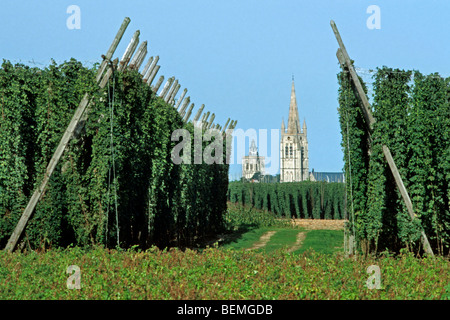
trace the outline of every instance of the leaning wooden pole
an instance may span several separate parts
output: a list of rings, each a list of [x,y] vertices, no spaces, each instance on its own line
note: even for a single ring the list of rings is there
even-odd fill
[[[194,103],[192,103],[189,108],[184,118],[183,119],[184,122],[187,123],[194,107]]]
[[[336,25],[332,19],[330,23],[340,48],[337,53],[337,57],[341,65],[346,67],[345,68],[349,71],[355,93],[360,103],[361,110],[364,116],[366,125],[366,129],[370,137],[373,131],[373,124],[375,123],[375,119],[372,114],[371,110],[371,106],[368,100],[349,56],[343,42]],[[392,174],[393,174],[396,184],[406,206],[411,219],[415,220],[415,215],[411,201],[407,190],[404,185],[403,181],[390,151],[386,145],[383,145],[383,152]],[[427,237],[424,231],[421,232],[423,246],[426,253],[432,256],[434,255]]]
[[[87,92],[83,97],[61,139],[57,148],[49,162],[43,178],[39,186],[35,190],[28,203],[15,229],[11,235],[5,248],[5,250],[12,252],[15,248],[20,237],[37,204],[43,193],[52,174],[81,119],[85,110],[89,103],[90,98]],[[121,39],[130,21],[128,17],[124,19],[124,20],[109,49],[106,54],[102,63],[97,72],[96,79],[99,82]],[[112,74],[107,72],[104,77],[108,77]],[[105,81],[101,81],[102,83],[106,83]]]
[[[204,109],[205,105],[206,104],[202,104],[201,106],[194,117],[193,122],[195,124],[196,124],[200,117],[200,116]]]
[[[183,91],[183,92],[177,101],[177,102],[174,107],[177,111],[178,109],[181,104],[181,103],[183,100],[188,90],[187,89],[186,87]]]
[[[171,99],[173,93],[177,87],[178,85],[178,81],[176,78],[175,80],[168,91],[166,96],[164,97],[164,101],[168,104]]]
[[[130,22],[130,18],[126,17],[122,23],[122,24],[119,29],[111,45],[106,54],[104,59],[101,64],[98,70],[96,77],[96,82],[98,83],[103,74],[103,73],[106,68],[108,64],[108,59],[109,61],[112,57],[118,45],[122,38],[124,33]]]

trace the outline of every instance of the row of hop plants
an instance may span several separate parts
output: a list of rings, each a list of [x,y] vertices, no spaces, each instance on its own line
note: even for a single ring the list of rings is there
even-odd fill
[[[156,95],[136,71],[115,72],[105,88],[101,90],[95,82],[96,66],[89,68],[72,59],[59,65],[54,62],[44,69],[34,68],[4,61],[0,69],[0,244],[3,248],[16,225],[30,197],[42,178],[46,167],[85,92],[91,96],[91,108],[81,135],[73,138],[58,164],[21,238],[21,242],[30,248],[54,247],[71,245],[86,246],[101,244],[109,247],[138,245],[142,247],[159,246],[190,246],[223,229],[228,181],[228,164],[175,164],[172,160],[172,149],[178,143],[172,140],[172,133],[177,129],[186,129],[193,133],[193,124],[183,122],[177,110]]]
[[[348,73],[342,72],[338,74],[339,90],[339,111],[347,188],[347,197],[349,212],[352,217],[349,225],[354,231],[359,250],[366,253],[387,250],[398,252],[403,248],[416,252],[422,252],[421,231],[425,232],[435,253],[442,254],[448,253],[450,248],[450,133],[450,79],[436,74],[424,75],[419,72],[381,67],[374,74],[372,110],[375,120],[371,144],[365,128],[364,119],[350,82]],[[409,215],[384,156],[382,148],[383,144],[389,147],[412,202],[416,217],[413,221]],[[366,85],[361,80],[367,96]]]
[[[309,181],[284,183],[249,183],[234,181],[229,183],[227,197],[229,202],[237,203],[258,209],[271,211],[275,215],[280,218],[329,219],[344,219],[345,213],[344,192],[344,184],[340,183],[329,183],[320,181],[316,182]]]

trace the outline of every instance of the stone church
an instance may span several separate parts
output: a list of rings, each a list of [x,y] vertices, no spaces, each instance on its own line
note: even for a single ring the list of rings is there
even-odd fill
[[[285,126],[284,119],[282,120],[281,129],[280,154],[280,182],[293,182],[310,180],[310,176],[308,164],[308,146],[306,122],[304,119],[302,129],[300,125],[296,96],[295,92],[294,79],[292,83],[289,112],[287,127]]]
[[[265,173],[265,165],[263,156],[259,156],[255,141],[252,140],[249,151],[249,155],[242,158],[242,175],[245,179],[250,180],[254,179],[258,181],[262,175],[263,177]],[[259,176],[254,176],[257,174]]]

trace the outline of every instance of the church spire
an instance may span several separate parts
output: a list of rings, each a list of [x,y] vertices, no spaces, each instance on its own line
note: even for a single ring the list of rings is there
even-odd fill
[[[249,149],[249,156],[257,156],[258,154],[257,148],[256,145],[255,140],[252,140],[251,145]]]
[[[285,134],[285,127],[284,118],[282,118],[281,130],[283,134],[284,132]]]
[[[294,80],[293,79],[292,83],[289,114],[288,121],[288,125],[287,132],[291,134],[296,134],[301,132],[300,130],[300,126],[298,112],[295,90]]]

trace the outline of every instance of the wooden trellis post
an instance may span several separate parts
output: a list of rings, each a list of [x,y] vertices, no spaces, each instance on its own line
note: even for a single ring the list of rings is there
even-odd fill
[[[178,82],[174,88],[173,92],[171,93],[169,97],[168,102],[170,105],[174,106],[175,102],[175,98],[178,92],[181,87],[181,86]],[[176,83],[178,81],[177,79]]]
[[[147,41],[144,41],[139,47],[136,53],[131,60],[129,64],[129,68],[132,69],[138,70],[140,67],[147,53]]]
[[[200,117],[201,113],[202,113],[205,106],[203,103],[201,106],[194,117],[193,122],[195,124],[197,122]]]
[[[230,118],[228,118],[223,128],[222,132],[225,132],[230,121]]]
[[[209,121],[206,126],[206,129],[210,129],[212,125],[215,118],[215,114],[213,113],[211,116],[210,120]]]
[[[155,64],[155,67],[151,69],[152,71],[150,73],[149,77],[147,81],[147,84],[150,86],[152,83],[158,72],[160,68],[160,66]],[[155,59],[156,60],[158,57],[155,58]]]
[[[175,106],[174,107],[177,111],[186,94],[188,90],[185,88],[183,91],[183,92],[177,102]]]
[[[184,117],[185,113],[190,101],[190,96],[188,96],[183,102],[183,103],[179,111],[180,116],[183,117]]]
[[[368,101],[362,86],[349,56],[340,35],[335,23],[332,19],[330,23],[340,48],[336,55],[342,67],[349,72],[355,95],[359,101],[360,107],[365,119],[366,129],[370,138],[373,131],[373,124],[375,123],[375,119],[372,114],[371,110],[371,106]],[[411,219],[415,220],[415,215],[411,201],[407,190],[404,185],[403,181],[388,146],[382,145],[383,152],[392,174],[406,206]],[[434,255],[425,232],[422,229],[421,234],[423,247],[426,253],[432,256]]]
[[[82,99],[74,114],[55,151],[47,166],[44,176],[39,186],[35,190],[28,203],[15,229],[11,235],[5,248],[5,250],[12,252],[15,248],[20,237],[38,202],[42,195],[53,172],[75,131],[89,103],[90,99],[89,95],[86,93]],[[101,85],[105,86],[112,72],[107,72],[102,79],[102,77],[130,21],[128,17],[123,20],[123,22],[104,58],[104,59],[97,72],[96,81]]]
[[[143,81],[146,82],[148,78],[150,70],[150,68],[154,59],[153,55],[152,57],[150,57],[143,69],[141,74],[143,78]]]
[[[164,76],[163,75],[161,76],[160,77],[158,81],[152,89],[155,93],[158,91],[161,85],[164,80]]]
[[[189,118],[191,115],[192,111],[194,107],[194,103],[192,103],[189,108],[184,118],[183,119],[184,122],[187,123]]]
[[[164,101],[165,97],[167,94],[175,79],[175,77],[170,77],[166,82],[164,86],[159,95]]]
[[[167,94],[164,99],[166,103],[170,103],[169,102],[171,99],[173,93],[177,87],[178,85],[178,81],[176,78],[175,80],[170,88],[167,93]]]
[[[130,61],[131,58],[136,49],[139,42],[139,38],[140,32],[138,29],[133,35],[133,36],[129,44],[126,49],[124,54],[119,64],[118,71],[123,71],[126,67]]]

